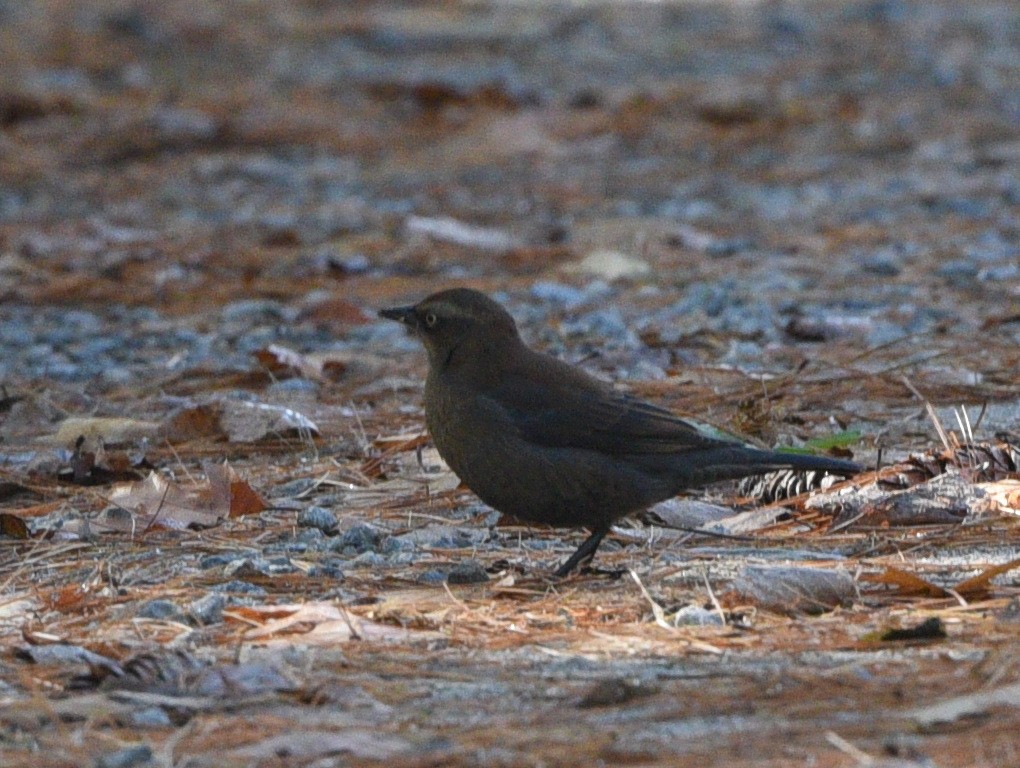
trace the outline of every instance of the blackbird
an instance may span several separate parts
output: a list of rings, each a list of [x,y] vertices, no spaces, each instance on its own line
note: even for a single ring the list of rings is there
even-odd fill
[[[862,469],[852,462],[816,456],[767,451],[712,437],[668,411],[619,392],[577,368],[525,346],[509,313],[492,299],[473,289],[455,288],[430,295],[416,305],[380,310],[380,316],[404,323],[424,343],[429,363],[424,398],[427,425],[438,451],[458,477],[489,506],[518,518],[560,527],[585,526],[592,534],[555,573],[562,578],[581,563],[588,564],[614,521],[693,487],[781,469],[816,470],[849,476]]]

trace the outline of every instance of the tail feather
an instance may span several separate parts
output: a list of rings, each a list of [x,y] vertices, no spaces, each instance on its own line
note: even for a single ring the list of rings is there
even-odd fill
[[[697,452],[696,461],[687,463],[683,470],[687,483],[693,485],[703,485],[781,470],[823,471],[847,477],[860,473],[863,467],[853,462],[821,456],[757,450],[753,448],[734,446]]]

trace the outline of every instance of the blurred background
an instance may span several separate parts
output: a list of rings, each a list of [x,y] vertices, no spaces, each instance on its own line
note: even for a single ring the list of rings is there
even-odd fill
[[[1020,244],[1020,8],[1009,2],[384,3],[378,2],[0,1],[0,379],[86,382],[98,389],[132,383],[153,365],[250,365],[250,353],[276,340],[309,349],[372,345],[408,354],[414,345],[375,321],[376,307],[462,282],[495,292],[514,310],[532,341],[576,360],[598,351],[597,366],[614,376],[650,382],[703,363],[754,372],[791,370],[830,351],[838,361],[862,355],[861,370],[878,374],[908,359],[928,384],[958,388],[1014,383]]]

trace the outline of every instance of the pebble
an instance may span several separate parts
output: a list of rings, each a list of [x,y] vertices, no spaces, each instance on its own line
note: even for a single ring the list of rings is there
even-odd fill
[[[866,255],[860,261],[861,271],[881,277],[897,277],[902,271],[902,267],[900,261],[894,256],[885,252]]]
[[[344,561],[339,559],[331,559],[316,564],[309,569],[307,573],[307,577],[320,578],[326,578],[338,581],[342,581],[345,577],[343,571]]]
[[[379,545],[384,535],[383,531],[376,527],[365,523],[358,523],[347,530],[330,544],[330,549],[348,554],[359,555],[366,552],[374,551]]]
[[[439,585],[445,583],[447,579],[447,573],[437,569],[431,569],[420,573],[417,577],[416,581],[421,584],[430,585]]]
[[[318,506],[311,506],[299,511],[297,519],[297,526],[302,527],[317,529],[325,533],[330,534],[335,533],[338,528],[338,521],[336,516],[331,510]]]
[[[239,560],[245,559],[246,555],[241,553],[215,553],[217,554],[207,555],[199,559],[199,567],[203,569],[208,569],[222,567]]]
[[[752,249],[754,246],[753,242],[745,238],[728,238],[726,239],[716,239],[709,243],[704,250],[707,255],[714,258],[723,258],[730,257],[742,252]]]
[[[562,306],[566,308],[573,308],[583,303],[586,299],[585,293],[579,289],[562,283],[552,282],[539,282],[532,285],[530,293],[534,298]]]
[[[980,268],[970,260],[958,259],[954,259],[942,263],[935,271],[939,276],[953,280],[971,280],[977,277]]]
[[[717,611],[707,609],[697,605],[688,605],[678,611],[669,618],[670,622],[675,626],[720,626],[724,624],[723,620]]]
[[[489,581],[489,577],[482,565],[477,560],[465,560],[452,568],[446,576],[446,581],[450,584],[465,584],[484,583]]]
[[[456,528],[448,526],[431,524],[404,534],[389,537],[383,542],[382,552],[386,554],[401,552],[413,552],[419,549],[456,549],[476,546],[485,542],[489,537],[489,532],[484,529],[474,528]]]
[[[274,394],[301,395],[309,395],[313,396],[317,394],[321,388],[320,383],[304,378],[292,378],[274,382],[267,388],[267,392]]]
[[[223,620],[222,613],[227,601],[221,593],[211,592],[191,603],[188,607],[187,612],[198,626],[208,626],[219,623]]]
[[[618,308],[612,307],[586,313],[572,320],[568,320],[561,325],[561,332],[568,337],[581,337],[586,340],[598,340],[599,347],[636,349],[644,346],[629,324],[623,318]]]
[[[184,618],[183,614],[179,608],[171,601],[160,599],[156,599],[144,603],[136,612],[137,618],[145,618],[158,620],[173,619],[178,620]]]
[[[271,495],[275,498],[288,498],[295,497],[315,487],[317,480],[309,478],[301,478],[275,486],[271,491]]]
[[[172,727],[172,722],[165,710],[157,706],[153,706],[130,712],[127,716],[128,725],[138,728],[168,728]]]
[[[95,762],[95,768],[131,768],[152,762],[153,756],[151,748],[147,745],[135,745],[102,755]]]
[[[284,307],[279,301],[260,299],[245,299],[226,304],[220,311],[221,320],[228,323],[248,323],[264,321],[279,321],[284,319]]]
[[[368,551],[359,555],[350,562],[350,567],[357,568],[376,568],[388,566],[390,563],[387,558],[375,552]]]
[[[261,597],[266,595],[267,593],[264,587],[241,580],[233,580],[220,584],[214,585],[211,589],[218,592],[226,593],[231,596],[236,595],[242,595],[252,597]],[[235,602],[235,598],[231,597],[229,602]]]
[[[242,578],[247,575],[268,576],[293,573],[298,570],[286,555],[280,555],[273,557],[249,557],[231,562],[224,570],[225,575]]]
[[[1010,264],[1001,266],[984,269],[979,272],[977,276],[978,280],[985,282],[1012,282],[1015,284],[1020,278],[1020,265],[1016,264]]]

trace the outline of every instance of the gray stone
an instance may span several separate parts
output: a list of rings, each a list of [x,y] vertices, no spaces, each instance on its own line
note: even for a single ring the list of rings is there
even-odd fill
[[[207,626],[220,623],[223,619],[222,612],[226,604],[226,599],[221,593],[211,592],[189,604],[188,612],[197,624],[201,626]]]
[[[297,526],[316,529],[326,533],[334,533],[338,528],[338,523],[336,515],[331,511],[319,506],[311,506],[299,511],[297,519]]]
[[[466,584],[483,583],[488,582],[489,577],[482,565],[477,560],[465,560],[452,568],[447,575],[446,581],[450,584]]]

